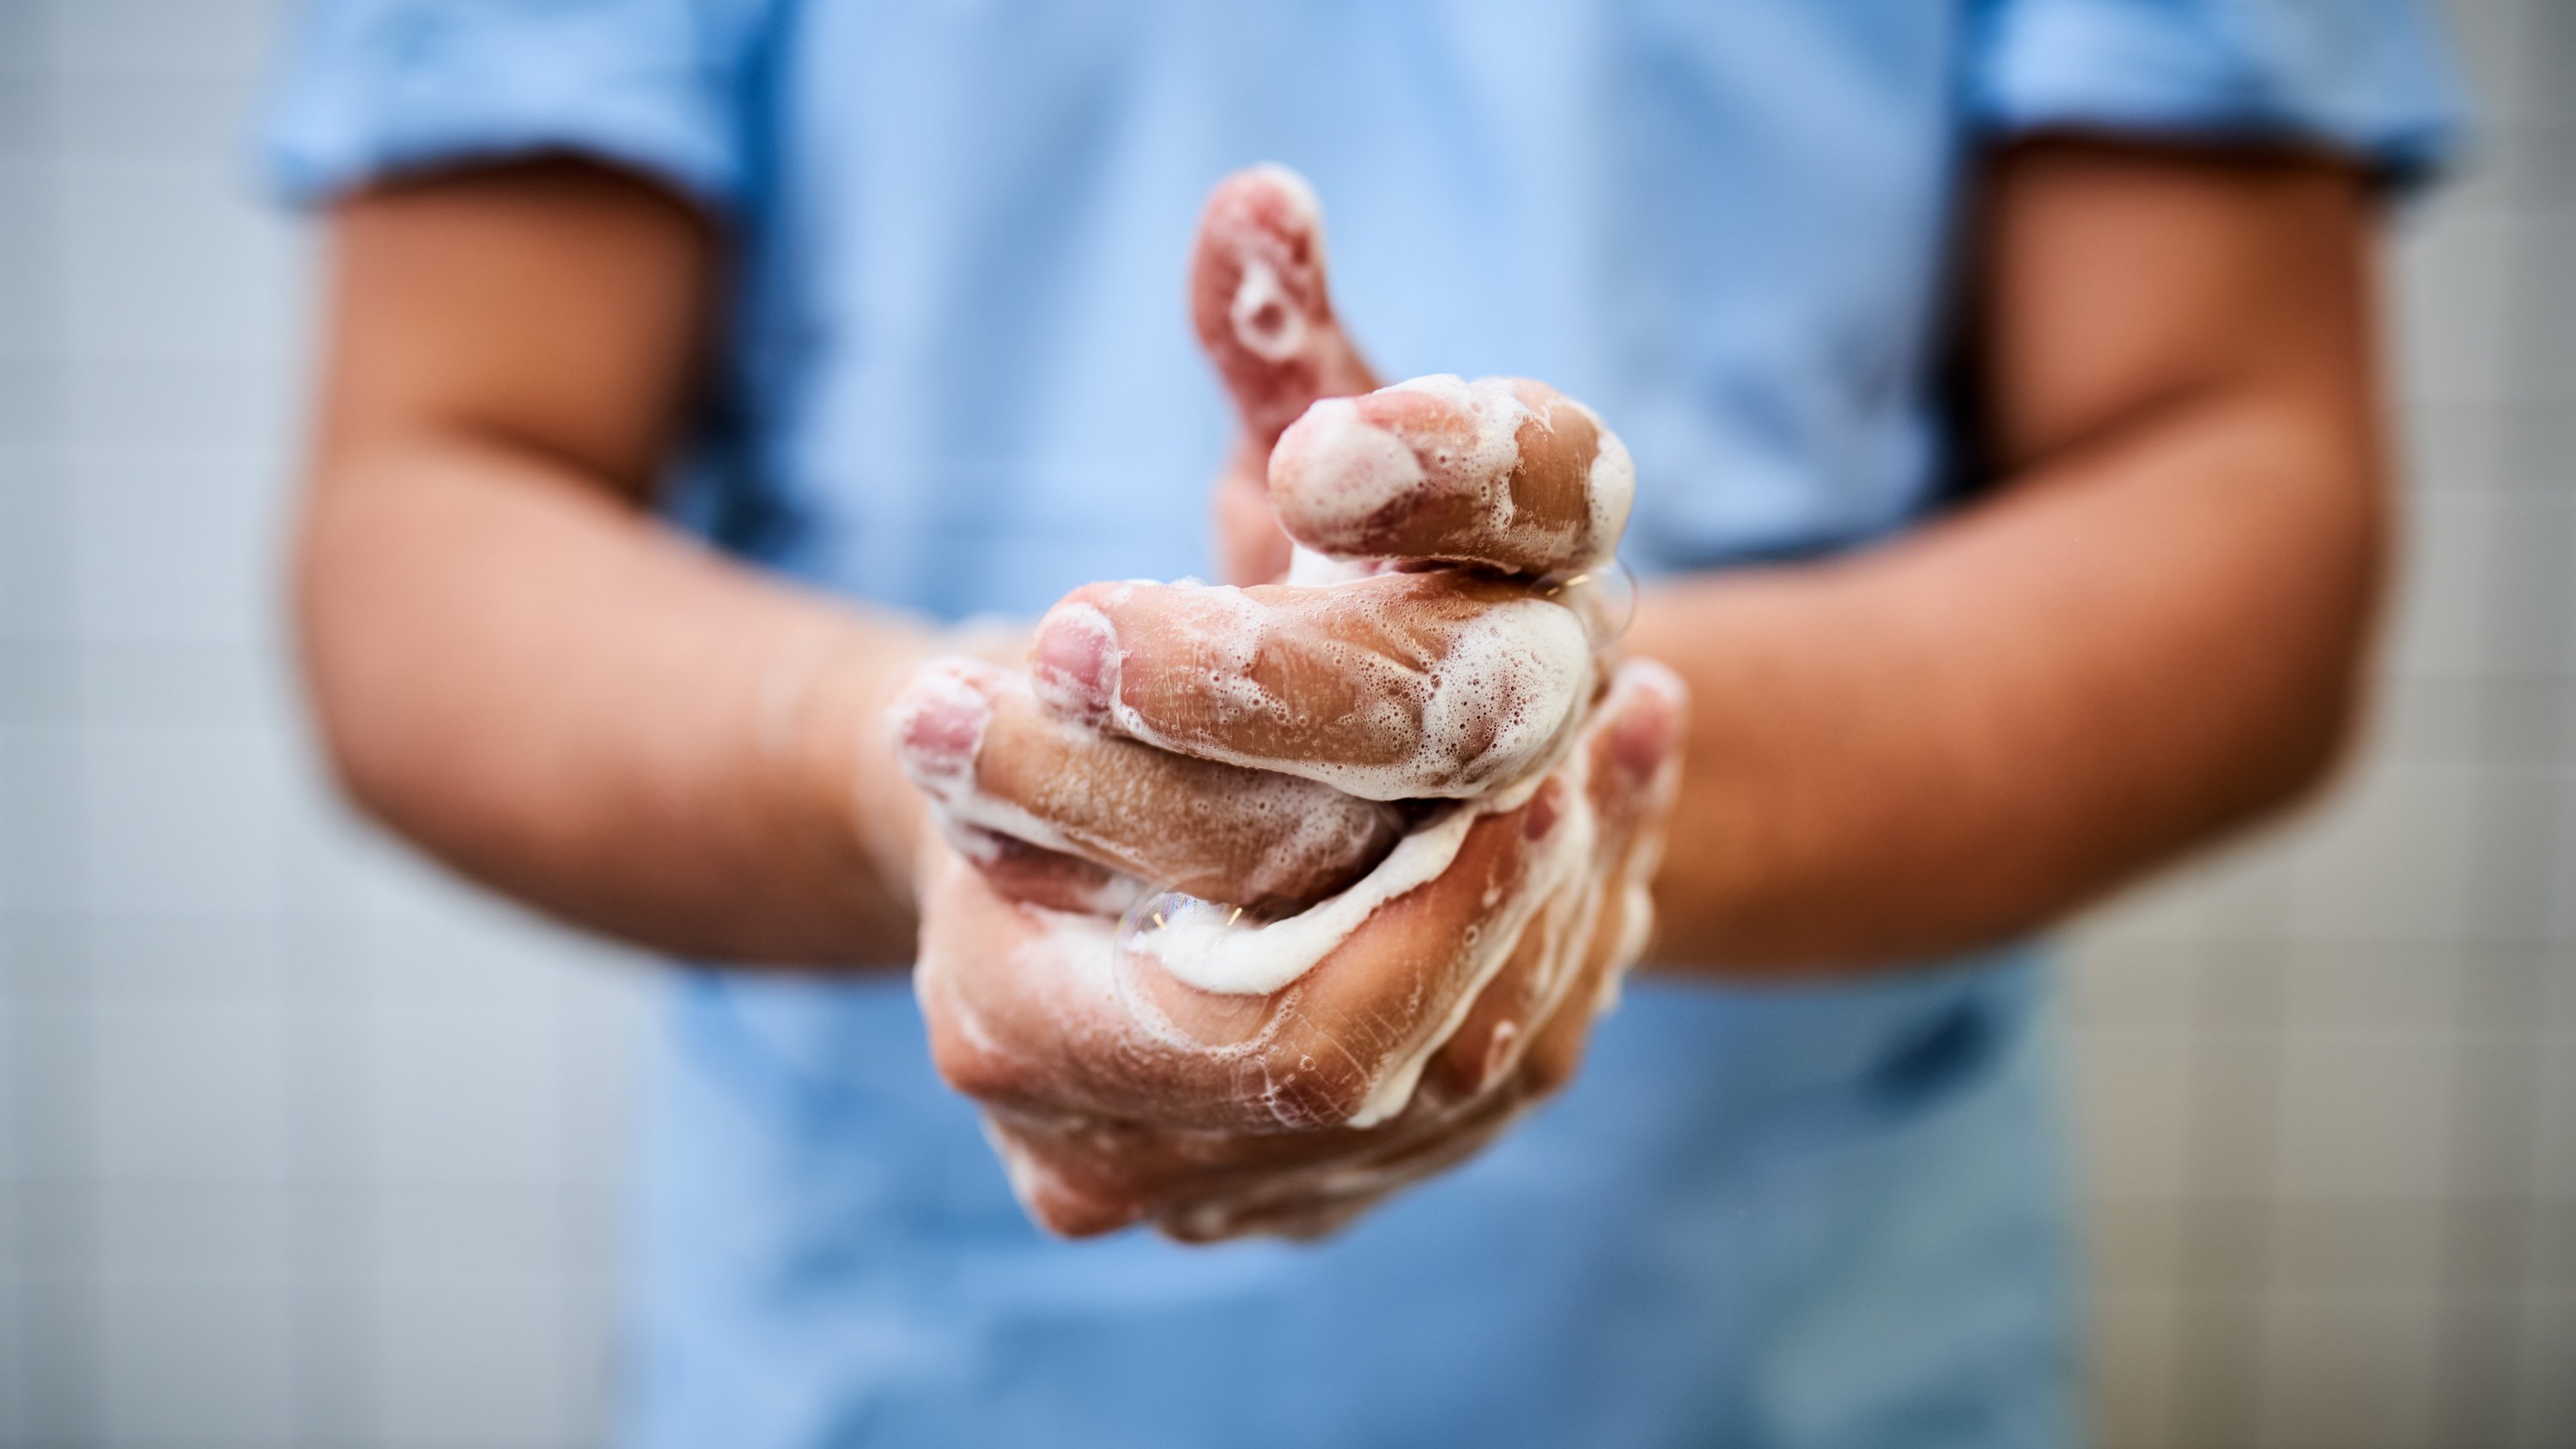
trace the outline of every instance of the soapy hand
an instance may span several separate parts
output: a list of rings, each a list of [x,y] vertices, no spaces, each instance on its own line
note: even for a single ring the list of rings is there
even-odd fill
[[[1237,474],[1257,459],[1267,475],[1260,524],[1304,545],[1292,586],[1096,585],[1071,595],[1039,626],[1027,673],[954,660],[921,671],[892,711],[897,750],[943,827],[925,852],[918,987],[943,1076],[980,1101],[1022,1201],[1050,1228],[1080,1234],[1146,1221],[1182,1238],[1328,1231],[1396,1188],[1464,1159],[1571,1074],[1587,1034],[1651,927],[1647,891],[1675,787],[1683,691],[1659,665],[1599,663],[1603,605],[1583,576],[1608,564],[1631,492],[1626,453],[1589,411],[1536,383],[1432,378],[1346,399],[1370,380],[1330,310],[1313,198],[1289,174],[1265,167],[1221,185],[1203,220],[1193,284],[1193,315],[1245,418]],[[1224,502],[1218,508],[1237,564],[1271,576],[1284,550]]]

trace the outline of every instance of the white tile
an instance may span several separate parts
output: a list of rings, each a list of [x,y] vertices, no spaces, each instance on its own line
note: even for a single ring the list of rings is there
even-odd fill
[[[2524,0],[2446,0],[2434,8],[2444,23],[2445,34],[2461,72],[2461,81],[2478,100],[2480,118],[2501,112],[2518,67],[2524,31],[2519,19]]]
[[[2496,209],[2436,206],[2398,230],[2389,321],[2399,345],[2394,359],[2402,394],[2412,402],[2486,404],[2510,397],[2503,343],[2504,325],[2513,302],[2506,284],[2512,238],[2510,216]]]
[[[99,641],[257,646],[281,637],[287,476],[283,467],[242,455],[145,453],[78,455],[69,471],[73,598],[81,638]]]
[[[39,0],[12,0],[11,4],[0,5],[0,72],[41,74],[51,48],[51,27],[45,5]]]
[[[376,1353],[368,1374],[376,1388],[376,1436],[400,1444],[557,1444],[595,1441],[598,1431],[598,1348],[572,1344],[563,1289],[558,1286],[406,1278],[382,1290],[373,1327]]]
[[[2562,1449],[2576,1441],[2576,1372],[2569,1371],[2576,1366],[2576,1294],[2564,1290],[2530,1295],[2523,1300],[2514,1346],[2517,1354],[2511,1442],[2515,1449]]]
[[[2267,1304],[2262,1345],[2265,1368],[2261,1443],[2274,1449],[2436,1449],[2443,1444],[2434,1417],[2440,1319],[2438,1300],[2411,1294],[2298,1294],[2278,1294]]]
[[[295,1392],[289,1293],[275,1278],[239,1274],[115,1275],[103,1280],[98,1289],[99,1395],[108,1442],[273,1447],[292,1437]]]
[[[289,1100],[287,1092],[285,1018],[277,1007],[199,1002],[167,1005],[120,1002],[92,1007],[88,1095],[95,1169],[104,1181],[143,1184],[276,1182],[282,1179],[289,1162]]]
[[[63,426],[67,405],[59,368],[49,356],[23,350],[44,345],[44,338],[21,335],[13,346],[0,341],[0,457],[17,457],[62,446],[68,430]],[[29,279],[22,276],[0,285],[26,285]],[[0,299],[0,313],[11,305]]]
[[[361,962],[369,991],[382,1001],[544,1011],[552,1007],[557,981],[571,968],[563,936],[500,902],[476,895],[453,898],[447,910],[368,920]]]
[[[505,1286],[544,1287],[555,1285],[567,1270],[567,1258],[596,1244],[598,1223],[574,1218],[575,1199],[551,1183],[454,1184],[413,1182],[367,1193],[367,1252],[369,1260],[402,1281],[473,1282]]]
[[[2457,486],[2439,490],[2419,490],[2405,496],[2405,542],[2395,589],[2391,655],[2402,677],[2474,674],[2482,670],[2489,645],[2489,565],[2497,537],[2502,491],[2490,486]]]
[[[2446,1192],[2451,1164],[2448,1153],[2457,1086],[2457,1047],[2440,1032],[2300,1030],[2286,1034],[2281,1044],[2282,1106],[2274,1189],[2284,1197],[2438,1199]]]
[[[2364,939],[2338,942],[2298,941],[2284,952],[2285,1015],[2299,1027],[2442,1028],[2456,1022],[2466,1000],[2468,963],[2456,942],[2398,943]]]
[[[57,1271],[0,1276],[0,1285],[22,1320],[19,1354],[20,1396],[6,1407],[25,1439],[12,1442],[31,1446],[86,1445],[104,1442],[103,1407],[97,1385],[95,1317],[97,1296],[94,1282]]]
[[[2534,1129],[2535,1148],[2530,1191],[2540,1199],[2563,1205],[2576,1204],[2576,1025],[2561,1023],[2545,1036],[2537,1058],[2542,1070],[2536,1095],[2538,1111]]]
[[[0,1066],[15,1082],[19,1100],[13,1131],[17,1189],[83,1182],[90,1176],[93,1141],[86,1096],[89,1014],[84,1006],[56,1001],[20,998],[11,1001],[15,1035],[4,1044],[8,1057]],[[22,1247],[32,1254],[49,1245],[37,1242],[50,1230],[35,1218],[39,1206],[31,1200],[14,1203]]]
[[[2576,888],[2562,888],[2556,893],[2547,935],[2561,961],[2568,963],[2568,969],[2555,974],[2555,980],[2567,989],[2553,997],[2556,1021],[2565,1028],[2576,1032]],[[2576,750],[2562,760],[2548,789],[2553,811],[2554,877],[2559,882],[2576,882]]]
[[[2265,957],[2288,929],[2301,850],[2313,827],[2306,819],[2277,820],[2255,838],[2239,843],[2211,862],[2195,890],[2203,942]]]
[[[204,165],[241,165],[262,79],[250,70],[223,72],[145,74],[136,72],[56,73],[45,88],[49,124],[48,150],[80,161],[116,158],[191,162]]]
[[[272,1180],[243,1183],[192,1182],[112,1183],[93,1185],[82,1194],[88,1254],[98,1269],[114,1277],[175,1278],[218,1276],[282,1280],[290,1273],[296,1246],[294,1208],[286,1183]]]
[[[82,742],[77,731],[59,726],[19,727],[0,725],[0,911],[32,914],[67,911],[78,907],[83,884],[78,853],[82,839]]]
[[[307,380],[300,368],[283,361],[257,364],[183,359],[60,359],[53,360],[63,442],[94,453],[147,448],[191,454],[209,452],[255,458],[274,468],[281,479],[298,457]]]
[[[2097,1031],[2086,1034],[2075,1046],[2075,1062],[2083,1133],[2079,1141],[2085,1179],[2093,1191],[2107,1196],[2132,1199],[2172,1198],[2183,1190],[2193,1106],[2193,1038],[2180,1031]]]
[[[20,1063],[18,1043],[23,1026],[18,1015],[20,1008],[11,988],[11,949],[6,926],[0,924],[0,1270],[5,1270],[14,1260],[14,1214],[8,1198],[10,1187],[23,1175],[20,1116],[35,1109],[21,1085],[29,1071]],[[6,1357],[6,1347],[0,1347],[0,1358]],[[5,1402],[5,1390],[0,1390],[0,1402]],[[0,1320],[9,1316],[0,1311]]]
[[[2178,1327],[2175,1299],[2170,1292],[2125,1290],[2100,1297],[2094,1323],[2092,1399],[2096,1432],[2104,1449],[2168,1449],[2174,1384],[2172,1346]]]
[[[2492,534],[2483,551],[2483,638],[2475,659],[2482,671],[2527,676],[2557,673],[2571,657],[2571,640],[2576,640],[2576,587],[2571,587],[2569,553],[2576,531],[2576,462],[2568,459],[2566,476],[2497,490],[2486,523]],[[2569,357],[2546,364],[2565,368],[2576,380],[2576,340],[2569,341]],[[2569,330],[2576,333],[2576,312],[2565,318]],[[2576,231],[2570,231],[2570,255],[2576,255]]]
[[[39,0],[50,10],[46,58],[57,72],[147,73],[245,75],[262,69],[285,13],[279,0]]]
[[[80,920],[76,965],[83,974],[82,988],[93,1000],[176,1006],[191,1003],[257,1005],[278,1001],[288,982],[283,943],[276,921],[267,917],[102,915]]]
[[[272,913],[279,906],[279,777],[286,766],[275,743],[253,730],[92,729],[83,738],[80,837],[84,901],[91,909],[110,912],[196,912],[223,916]]]
[[[0,449],[0,641],[47,640],[70,633],[76,620],[70,557],[72,511],[62,479],[69,466],[67,456],[51,449],[16,451]]]
[[[256,645],[188,643],[111,643],[91,640],[60,644],[49,650],[69,716],[89,725],[194,728],[254,728],[286,736],[283,724],[297,706],[284,692],[278,648]]]
[[[2494,486],[2508,480],[2501,457],[2507,444],[2499,434],[2504,409],[2491,405],[2435,400],[2407,401],[2394,421],[2405,465],[2401,497],[2427,490],[2437,491]]]
[[[2448,1286],[2456,1221],[2449,1205],[2432,1198],[2399,1199],[2289,1195],[2268,1214],[2265,1246],[2267,1282],[2277,1290],[2297,1292],[2378,1292],[2438,1299]]]
[[[25,1421],[23,1405],[29,1396],[23,1341],[33,1334],[20,1290],[5,1261],[5,1241],[0,1241],[0,1444],[19,1445],[33,1442],[34,1434]],[[5,1224],[5,1205],[0,1205],[0,1224]]]
[[[2313,942],[2372,940],[2394,943],[2440,940],[2456,936],[2465,921],[2476,832],[2476,772],[2467,768],[2385,761],[2365,774],[2301,842],[2292,870],[2290,925]]]
[[[55,177],[55,234],[61,271],[60,322],[63,348],[79,359],[185,360],[274,366],[291,355],[311,270],[305,245],[291,223],[251,195],[241,167],[224,163],[182,164],[109,160],[67,166]]]
[[[377,1008],[368,1014],[367,1055],[369,1126],[378,1180],[392,1185],[419,1182],[543,1184],[557,1179],[565,1153],[559,1097],[562,1063],[547,1013],[402,1004]]]
[[[53,170],[49,165],[0,154],[0,357],[24,360],[48,358],[60,337],[58,293],[60,274],[56,237],[50,224],[54,182]]]
[[[2087,934],[2171,945],[2194,943],[2202,938],[2201,901],[2211,869],[2207,862],[2191,862],[2138,884],[2084,918],[2083,928]]]

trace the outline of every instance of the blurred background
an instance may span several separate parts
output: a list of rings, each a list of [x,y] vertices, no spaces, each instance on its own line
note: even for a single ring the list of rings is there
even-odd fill
[[[300,734],[273,581],[294,447],[314,248],[252,192],[242,135],[277,0],[0,0],[0,1446],[570,1446],[600,1438],[630,1085],[646,966],[550,929],[415,865],[331,801]],[[2098,1271],[2098,1421],[2112,1448],[2576,1446],[2576,0],[2455,0],[2448,7],[2481,103],[2472,164],[2399,229],[2390,272],[2413,536],[2374,749],[2329,808],[2107,908],[2071,932],[2086,1177]]]

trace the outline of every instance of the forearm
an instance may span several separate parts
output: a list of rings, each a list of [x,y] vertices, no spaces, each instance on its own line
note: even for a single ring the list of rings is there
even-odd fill
[[[2298,795],[2331,767],[2354,709],[2384,549],[2369,427],[2317,428],[2318,401],[2216,390],[2044,462],[2000,497],[1899,544],[1831,565],[1700,579],[1648,594],[1631,642],[1677,668],[1693,687],[1693,722],[1680,809],[1658,890],[1663,959],[1686,964],[1768,968],[1871,966],[1968,948],[2040,926],[2178,852]]]
[[[545,911],[652,948],[727,960],[811,964],[905,961],[913,946],[908,854],[919,817],[915,797],[893,777],[875,721],[922,641],[913,625],[779,587],[690,546],[564,462],[499,441],[426,433],[325,454],[305,523],[297,581],[307,679],[330,758],[363,808],[459,870]]]

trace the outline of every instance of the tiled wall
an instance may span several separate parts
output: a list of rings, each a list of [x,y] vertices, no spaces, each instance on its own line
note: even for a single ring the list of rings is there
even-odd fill
[[[0,0],[0,1445],[557,1445],[595,1440],[639,969],[442,882],[348,822],[315,780],[289,699],[272,584],[310,245],[247,196],[239,120],[272,26],[273,0]],[[2479,0],[2460,13],[2492,122],[2481,170],[2420,217],[2400,253],[2417,538],[2379,750],[2336,807],[2285,836],[2141,894],[2079,932],[2079,1051],[2101,1259],[2105,1436],[2113,1446],[2576,1444],[2576,412],[2576,2]]]
[[[0,0],[0,1445],[558,1445],[595,1440],[636,977],[431,875],[357,829],[325,797],[300,738],[278,640],[275,566],[311,260],[307,243],[247,193],[241,114],[275,27],[271,0]]]
[[[2138,896],[2078,932],[2079,1069],[2086,1092],[2098,1256],[2107,1445],[2125,1446],[2576,1446],[2576,2],[2487,0],[2453,8],[2484,122],[2473,169],[2407,226],[2394,257],[2413,534],[2375,748],[2342,796],[2316,818]]]

